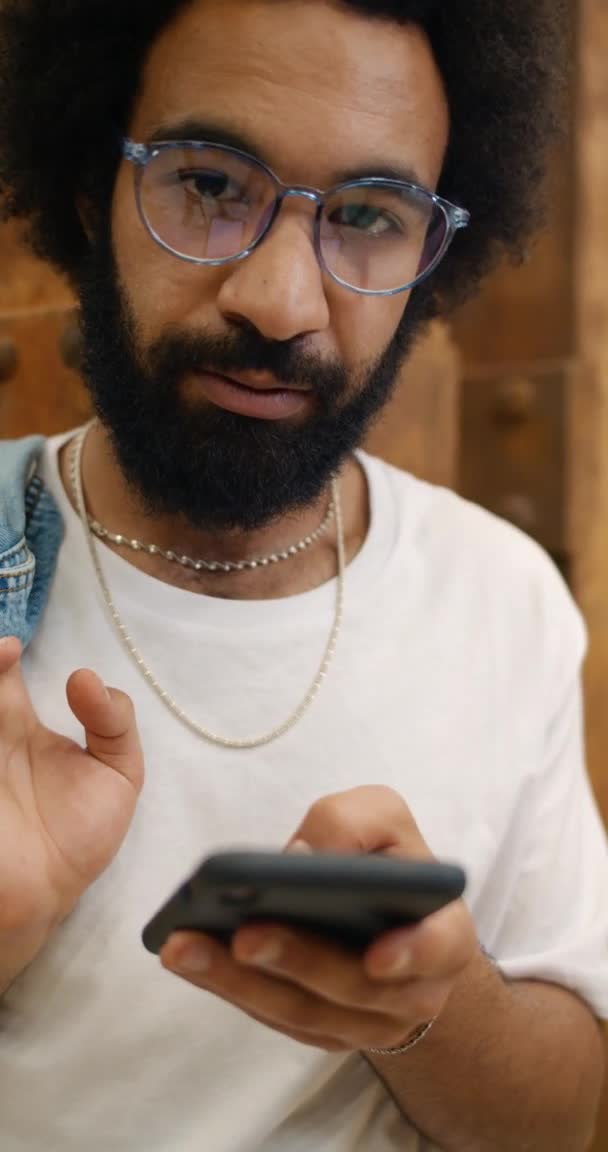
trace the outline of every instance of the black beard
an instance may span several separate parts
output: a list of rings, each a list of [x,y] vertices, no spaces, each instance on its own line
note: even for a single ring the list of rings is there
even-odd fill
[[[411,304],[393,340],[376,363],[362,372],[356,389],[341,363],[329,363],[307,350],[303,339],[275,343],[262,338],[256,330],[233,326],[224,337],[201,331],[194,334],[172,328],[145,350],[138,344],[136,323],[120,284],[109,240],[99,241],[81,286],[81,321],[84,340],[84,373],[98,416],[109,433],[121,470],[149,515],[184,517],[194,529],[251,531],[315,502],[349,455],[364,442],[368,430],[392,394],[403,361],[426,318]],[[247,371],[266,371],[287,385],[313,387],[315,399],[314,415],[302,424],[256,420],[206,405],[185,404],[179,389],[186,376],[198,369],[225,374]]]

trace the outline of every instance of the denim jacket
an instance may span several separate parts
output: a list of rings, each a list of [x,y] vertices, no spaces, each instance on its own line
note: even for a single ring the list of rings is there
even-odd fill
[[[38,436],[16,441],[0,441],[0,637],[17,636],[27,648],[41,619],[48,597],[63,536],[63,522],[53,497],[43,483],[38,472],[45,441]]]

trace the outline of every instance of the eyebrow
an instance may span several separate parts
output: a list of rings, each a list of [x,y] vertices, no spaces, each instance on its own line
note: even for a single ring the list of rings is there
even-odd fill
[[[339,172],[337,183],[344,183],[353,180],[363,180],[373,178],[379,178],[413,184],[425,190],[431,191],[413,167],[390,164],[378,164],[362,168],[350,169]]]
[[[253,139],[232,129],[199,119],[188,118],[171,124],[160,124],[150,135],[148,143],[152,145],[165,142],[174,143],[187,141],[208,143],[233,148],[245,152],[275,171],[267,155],[257,145]],[[336,171],[332,185],[373,178],[392,180],[413,184],[430,191],[420,175],[412,166],[378,163]]]
[[[248,153],[267,164],[267,159],[251,139],[226,127],[196,119],[187,119],[170,124],[158,126],[150,136],[149,143],[153,145],[164,142],[205,142],[235,148]]]

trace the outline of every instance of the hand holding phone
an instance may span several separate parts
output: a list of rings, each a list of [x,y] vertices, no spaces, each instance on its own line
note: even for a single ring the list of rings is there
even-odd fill
[[[143,931],[143,942],[150,953],[159,953],[173,932],[199,931],[227,943],[243,925],[257,922],[278,923],[315,934],[351,949],[364,950],[383,933],[420,921],[464,894],[466,875],[457,865],[432,861],[415,861],[380,855],[288,854],[265,852],[233,852],[210,856],[167,902]]]

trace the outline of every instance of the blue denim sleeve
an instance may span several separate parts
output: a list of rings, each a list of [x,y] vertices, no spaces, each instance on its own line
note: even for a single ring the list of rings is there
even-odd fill
[[[63,523],[54,499],[36,473],[45,443],[41,437],[32,437],[24,440],[0,442],[0,637],[16,635],[27,648],[39,623],[48,599],[63,535]]]

